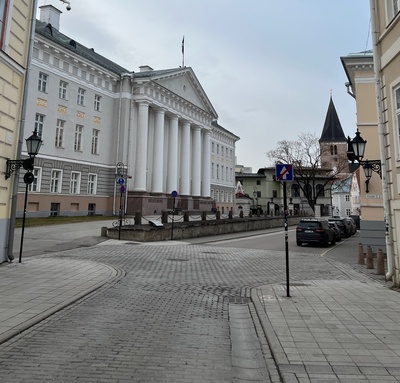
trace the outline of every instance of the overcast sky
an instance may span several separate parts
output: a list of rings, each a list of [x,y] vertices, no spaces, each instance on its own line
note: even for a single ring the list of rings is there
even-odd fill
[[[272,165],[266,155],[282,139],[295,139],[300,132],[312,132],[321,135],[331,93],[345,134],[353,137],[356,129],[355,100],[347,94],[344,84],[347,80],[339,57],[371,48],[369,0],[206,0],[154,0],[150,1],[128,0],[70,0],[72,11],[67,11],[64,4],[57,0],[39,0],[39,5],[51,4],[62,10],[60,31],[68,36],[135,73],[141,65],[149,65],[155,70],[179,67],[182,63],[181,41],[185,35],[185,65],[192,68],[218,114],[220,125],[241,138],[236,145],[237,162],[256,171],[261,167]]]

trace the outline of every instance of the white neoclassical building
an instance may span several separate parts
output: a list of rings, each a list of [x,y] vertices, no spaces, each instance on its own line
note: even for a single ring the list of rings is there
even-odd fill
[[[43,144],[35,160],[34,181],[29,187],[27,212],[32,216],[100,214],[112,214],[119,210],[121,196],[128,215],[140,211],[146,215],[172,209],[173,203],[172,192],[177,191],[176,207],[185,210],[211,210],[213,203],[211,196],[211,133],[218,116],[191,67],[182,67],[164,70],[154,70],[148,66],[142,66],[138,72],[132,72],[96,53],[94,49],[85,47],[59,31],[60,11],[51,5],[44,5],[41,10],[36,26],[26,119],[26,138],[35,128],[43,139]],[[24,183],[20,182],[17,212],[22,215]]]

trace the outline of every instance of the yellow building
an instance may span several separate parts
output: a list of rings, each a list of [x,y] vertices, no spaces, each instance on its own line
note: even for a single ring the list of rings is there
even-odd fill
[[[354,54],[350,54],[341,58],[342,63],[348,79],[347,85],[349,94],[355,98],[356,104],[357,127],[354,130],[358,129],[362,138],[367,141],[363,160],[380,160],[378,129],[378,123],[375,90],[375,77],[372,50]],[[374,253],[380,249],[386,252],[385,235],[386,227],[384,217],[382,183],[379,173],[373,172],[371,179],[366,183],[367,179],[361,166],[357,171],[360,181],[361,237],[360,241],[364,247],[371,246]],[[356,135],[353,133],[352,138]]]
[[[376,106],[378,114],[379,152],[382,163],[382,170],[383,202],[388,225],[387,240],[387,279],[392,278],[395,286],[399,286],[400,279],[399,270],[399,263],[400,249],[398,228],[400,224],[400,138],[399,130],[400,126],[400,2],[396,0],[370,0],[371,16],[371,26],[374,62],[376,91]]]
[[[8,253],[12,253],[12,243],[10,243],[10,225],[12,213],[13,199],[13,193],[16,189],[15,176],[5,179],[6,163],[7,159],[18,159],[20,150],[24,150],[20,137],[23,118],[23,104],[26,75],[29,61],[30,43],[32,28],[32,20],[35,20],[36,1],[32,0],[25,1],[21,0],[0,0],[0,159],[1,163],[0,192],[0,262],[8,261]]]

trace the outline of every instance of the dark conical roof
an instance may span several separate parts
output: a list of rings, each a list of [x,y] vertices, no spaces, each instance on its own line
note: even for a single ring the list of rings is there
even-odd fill
[[[321,137],[319,141],[320,143],[327,142],[346,142],[347,140],[345,136],[339,119],[333,102],[332,98],[331,96],[328,109]]]

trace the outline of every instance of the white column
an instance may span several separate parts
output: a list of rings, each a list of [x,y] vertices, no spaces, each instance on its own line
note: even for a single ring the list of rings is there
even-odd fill
[[[164,119],[165,111],[161,109],[155,111],[155,118],[154,137],[153,158],[152,181],[152,186],[151,191],[154,193],[163,193],[163,182],[164,178],[163,174],[164,146]]]
[[[193,128],[193,141],[192,164],[192,196],[201,196],[201,168],[202,164],[201,159],[201,128],[197,126]]]
[[[181,152],[181,170],[180,174],[181,178],[181,189],[179,194],[187,196],[190,195],[190,148],[191,144],[190,135],[190,122],[184,122],[182,129]]]
[[[167,181],[167,188],[166,193],[169,194],[173,191],[178,191],[178,117],[174,116],[170,118],[169,134],[168,153]]]
[[[211,165],[210,163],[211,153],[210,149],[211,145],[211,135],[209,130],[203,130],[203,146],[202,155],[203,153],[202,160],[202,197],[210,197],[211,188],[210,183],[210,176],[211,178],[210,169]]]
[[[147,162],[148,138],[148,112],[149,104],[145,102],[139,102],[138,119],[137,139],[136,144],[136,155],[135,174],[133,175],[135,184],[134,191],[146,191],[146,184]]]

